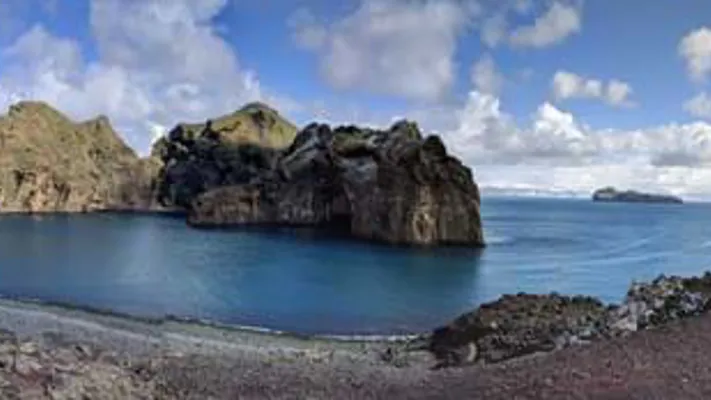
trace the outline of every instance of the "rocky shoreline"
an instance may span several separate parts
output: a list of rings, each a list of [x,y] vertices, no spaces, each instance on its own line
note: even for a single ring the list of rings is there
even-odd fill
[[[493,302],[482,305],[474,311],[461,316],[448,325],[437,329],[431,334],[420,338],[415,347],[426,348],[438,358],[440,366],[465,365],[477,361],[493,363],[540,352],[548,352],[597,340],[625,336],[636,331],[654,328],[676,320],[703,314],[711,308],[711,271],[699,277],[660,276],[648,283],[632,283],[622,303],[605,305],[596,298],[581,296],[563,296],[558,294],[540,295],[529,294],[505,295]]]
[[[338,394],[328,390],[372,390],[376,393],[387,393],[388,384],[405,388],[422,382],[466,374],[470,368],[487,368],[591,344],[623,340],[649,330],[675,325],[679,320],[693,320],[707,312],[711,303],[711,272],[699,277],[660,277],[649,283],[634,283],[620,305],[605,305],[592,297],[530,294],[506,295],[458,318],[450,324],[409,340],[401,338],[339,338],[313,337],[221,327],[174,319],[144,320],[88,309],[74,309],[59,305],[0,299],[0,394],[2,398],[177,398],[227,398],[256,390],[244,373],[257,374],[256,382],[278,385],[282,376],[307,376],[309,389],[304,392],[295,386],[293,394],[316,393],[315,398],[328,398]],[[200,381],[200,374],[220,376],[220,383],[208,383]],[[238,369],[240,375],[225,374],[227,364]]]

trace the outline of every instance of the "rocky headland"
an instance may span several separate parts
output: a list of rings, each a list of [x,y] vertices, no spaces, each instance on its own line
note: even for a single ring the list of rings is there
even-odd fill
[[[600,202],[620,202],[643,203],[657,203],[682,204],[684,200],[679,197],[670,195],[652,194],[629,190],[625,191],[620,191],[611,187],[606,187],[595,191],[592,196],[593,201]]]
[[[38,213],[47,212],[83,212],[108,210],[145,210],[155,207],[155,177],[160,167],[159,161],[153,158],[141,159],[120,139],[107,118],[102,116],[89,121],[76,123],[46,104],[39,102],[22,102],[10,107],[6,115],[0,117],[0,212]]]
[[[415,123],[402,121],[385,130],[345,126],[333,128],[320,124],[311,124],[300,131],[275,110],[262,103],[250,103],[231,114],[199,123],[178,125],[155,143],[149,157],[141,158],[121,140],[105,116],[78,124],[42,102],[23,102],[13,106],[0,120],[0,213],[16,212],[185,211],[192,226],[282,225],[337,228],[355,237],[393,244],[483,246],[479,192],[470,170],[449,153],[438,136],[423,136]]]

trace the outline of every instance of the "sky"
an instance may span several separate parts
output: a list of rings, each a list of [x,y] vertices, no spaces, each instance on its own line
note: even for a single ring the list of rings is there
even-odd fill
[[[265,101],[300,126],[315,120],[334,124],[354,123],[385,128],[401,117],[416,120],[425,132],[441,135],[451,152],[469,165],[484,193],[587,195],[596,188],[607,186],[675,194],[694,199],[711,199],[711,2],[701,0],[343,0],[0,0],[0,113],[20,100],[44,100],[78,121],[106,114],[127,142],[141,154],[147,154],[153,141],[179,122],[197,122],[233,111],[250,101]]]

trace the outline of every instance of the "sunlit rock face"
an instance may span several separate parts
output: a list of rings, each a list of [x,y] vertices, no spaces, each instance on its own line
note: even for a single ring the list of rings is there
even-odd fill
[[[56,212],[81,212],[101,210],[146,210],[154,208],[155,176],[160,168],[160,162],[154,158],[141,159],[120,138],[105,116],[83,122],[74,122],[45,103],[37,102],[22,102],[10,107],[6,115],[0,117],[0,212],[22,212],[33,213]]]

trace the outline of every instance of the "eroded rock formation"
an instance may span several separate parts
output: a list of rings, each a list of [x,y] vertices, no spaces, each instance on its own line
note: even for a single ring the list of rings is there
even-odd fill
[[[387,130],[362,129],[352,126],[339,127],[332,130],[328,125],[312,124],[299,132],[291,146],[278,156],[272,168],[265,168],[247,184],[228,186],[209,191],[197,197],[190,208],[189,223],[199,226],[257,224],[300,225],[335,225],[348,230],[356,237],[392,243],[425,245],[446,244],[484,245],[479,211],[480,201],[479,192],[470,170],[448,152],[438,136],[423,138],[415,123],[400,121]]]

